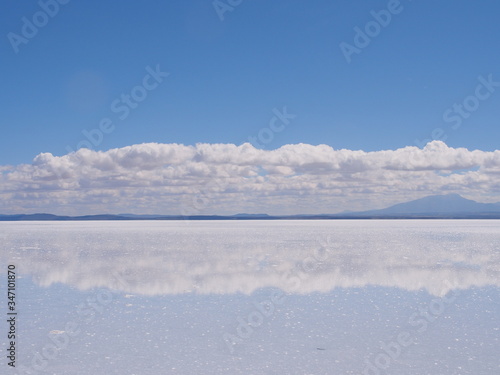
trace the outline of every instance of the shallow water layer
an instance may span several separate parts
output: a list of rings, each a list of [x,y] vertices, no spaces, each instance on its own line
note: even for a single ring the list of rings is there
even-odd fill
[[[9,222],[1,224],[0,273],[6,279],[7,264],[15,265],[17,279],[16,292],[18,315],[17,368],[9,370],[5,356],[0,359],[0,367],[14,373],[81,374],[439,374],[496,374],[500,372],[498,353],[500,333],[500,220],[423,220],[387,221],[353,220],[349,221],[141,221],[119,222]],[[2,319],[1,330],[7,334],[6,320]],[[1,338],[2,349],[7,349],[7,339]]]

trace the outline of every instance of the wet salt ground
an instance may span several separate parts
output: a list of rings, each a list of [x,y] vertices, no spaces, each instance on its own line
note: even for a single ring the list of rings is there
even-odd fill
[[[439,227],[420,222],[390,228],[380,223],[318,223],[315,235],[336,233],[336,239],[350,240],[349,257],[340,250],[334,253],[335,267],[323,256],[321,266],[300,268],[318,238],[309,235],[311,223],[293,224],[294,239],[283,222],[270,233],[258,223],[237,224],[239,228],[222,228],[227,233],[224,242],[219,239],[219,249],[238,240],[248,247],[227,249],[235,258],[232,264],[240,273],[236,275],[227,272],[227,253],[206,255],[205,247],[189,252],[202,242],[193,233],[205,238],[221,229],[212,224],[193,228],[133,226],[143,235],[132,250],[111,246],[121,236],[134,235],[127,226],[103,229],[100,222],[95,227],[59,226],[8,228],[9,251],[1,254],[0,260],[3,265],[15,256],[22,279],[18,280],[20,320],[19,362],[28,368],[44,369],[38,373],[62,374],[377,374],[498,374],[500,369],[498,356],[499,338],[498,236],[494,225],[484,227],[483,222],[462,222],[460,228],[443,221]],[[408,233],[421,241],[407,246],[396,258],[373,255],[373,249],[397,251],[387,243],[408,240]],[[181,272],[171,271],[176,266],[185,274],[185,262],[196,254],[209,266],[201,269],[198,263],[187,262],[196,268],[190,288]],[[184,248],[160,245],[155,239],[167,233],[177,238],[172,243],[184,243]],[[343,284],[326,292],[320,289],[326,275],[335,275],[332,285]],[[288,251],[291,268],[284,267],[278,258],[284,257],[280,244],[289,243]],[[419,257],[412,253],[421,246],[432,245],[434,250],[428,257]],[[228,292],[230,282],[249,292]],[[100,245],[87,248],[93,236],[100,237]],[[351,246],[352,242],[368,244],[367,238],[372,239],[370,247]],[[285,276],[287,283],[268,276],[276,273]],[[379,273],[395,285],[383,285]],[[405,266],[407,281],[396,270]],[[171,270],[163,278],[158,276],[166,269]],[[21,242],[32,249],[20,250]],[[277,285],[290,289],[285,294]],[[266,241],[274,245],[262,249]],[[420,279],[422,268],[427,280]],[[18,240],[21,230],[26,238]],[[384,263],[373,262],[378,258],[384,259]],[[7,369],[2,357],[0,366]],[[103,273],[111,277],[98,279]],[[191,240],[184,238],[190,232]]]

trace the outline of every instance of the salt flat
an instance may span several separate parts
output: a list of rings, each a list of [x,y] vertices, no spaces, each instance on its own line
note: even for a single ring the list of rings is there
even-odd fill
[[[2,276],[9,264],[15,264],[19,275],[19,306],[22,316],[19,362],[25,367],[50,373],[99,374],[378,374],[496,374],[500,369],[497,353],[499,344],[500,221],[492,220],[348,220],[340,221],[155,221],[97,222],[7,222],[1,224],[2,242],[0,261]]]

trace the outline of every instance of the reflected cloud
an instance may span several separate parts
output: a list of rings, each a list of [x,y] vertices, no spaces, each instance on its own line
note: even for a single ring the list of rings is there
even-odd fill
[[[318,292],[325,293],[337,288],[359,288],[369,286],[393,287],[411,291],[423,289],[436,296],[443,296],[451,290],[492,285],[499,286],[500,264],[498,221],[409,221],[325,221],[167,222],[9,223],[4,225],[6,237],[0,259],[1,264],[15,263],[21,275],[30,275],[38,285],[46,287],[60,283],[83,290],[94,288],[108,288],[129,294],[146,295],[159,295],[188,293],[205,294],[250,294],[261,288],[278,288],[288,293],[303,294]]]

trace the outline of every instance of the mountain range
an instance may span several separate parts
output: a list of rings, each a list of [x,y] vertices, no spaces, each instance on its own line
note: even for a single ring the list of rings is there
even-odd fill
[[[423,216],[474,215],[479,215],[500,214],[500,203],[481,203],[464,198],[458,194],[448,194],[444,195],[434,195],[403,203],[398,204],[382,209],[351,213],[353,215],[380,216],[395,216],[400,215]]]
[[[274,216],[266,214],[250,214],[242,213],[234,215],[193,215],[189,216],[175,215],[162,215],[110,214],[75,216],[63,216],[44,213],[28,214],[0,215],[0,221],[60,221],[77,220],[81,221],[88,220],[205,220],[268,220],[291,219],[500,219],[500,203],[481,203],[464,198],[457,194],[447,194],[445,195],[434,195],[398,204],[382,209],[357,212],[346,212],[335,214],[299,215],[281,215]]]

